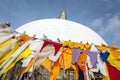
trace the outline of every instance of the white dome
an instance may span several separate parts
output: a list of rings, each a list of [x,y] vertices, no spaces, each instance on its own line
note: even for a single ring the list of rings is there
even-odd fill
[[[78,23],[66,20],[56,19],[42,19],[44,20],[39,20],[33,21],[23,25],[16,29],[17,32],[24,33],[24,30],[28,35],[33,36],[35,34],[36,34],[36,38],[43,38],[43,34],[47,36],[49,40],[50,39],[54,41],[57,41],[57,37],[58,38],[61,40],[69,40],[77,42],[87,43],[86,42],[100,45],[101,43],[106,44],[106,42],[95,32],[89,28],[83,25],[79,24]]]

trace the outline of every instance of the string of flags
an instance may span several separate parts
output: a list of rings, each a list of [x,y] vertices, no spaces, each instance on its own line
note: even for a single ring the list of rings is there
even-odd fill
[[[119,48],[115,45],[108,46],[108,45],[103,44],[99,45],[95,44],[89,44],[89,42],[88,42],[84,44],[82,42],[78,43],[79,42],[65,41],[61,42],[61,41],[58,42],[47,39],[41,39],[33,37],[31,37],[26,34],[20,34],[13,32],[9,35],[7,33],[0,31],[0,80],[55,80],[60,78],[61,80],[65,80],[66,78],[69,80],[98,80],[96,79],[103,80],[119,80],[120,72],[120,52]],[[46,69],[47,75],[43,73],[44,69]]]

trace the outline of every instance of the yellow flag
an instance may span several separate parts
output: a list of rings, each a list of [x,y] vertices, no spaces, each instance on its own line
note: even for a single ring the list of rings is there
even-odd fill
[[[42,62],[42,65],[50,72],[51,72],[52,66],[52,61],[48,58]]]
[[[4,56],[9,55],[7,54],[11,52],[13,47],[14,47],[16,43],[16,39],[12,39],[8,40],[1,45],[0,52],[0,61]]]
[[[9,70],[15,65],[17,61],[22,60],[20,59],[28,57],[31,53],[30,47],[28,46],[25,50],[21,52],[19,56],[9,65],[6,69],[2,70],[1,74],[2,74],[8,71]]]
[[[60,69],[59,60],[57,60],[54,64],[54,65],[50,74],[50,76],[49,80],[56,80],[59,75],[60,71]]]
[[[79,76],[78,70],[78,66],[73,64],[72,63],[72,67],[75,72],[76,78],[78,80]]]
[[[5,56],[0,60],[0,65],[5,61],[8,59],[9,59],[9,58],[20,46],[20,44],[18,43],[16,43],[11,51]]]
[[[0,52],[0,59],[1,59],[5,56],[10,52],[11,52],[12,49],[8,49],[8,50],[3,51],[5,52]]]
[[[8,40],[0,44],[0,48],[1,48],[11,43],[11,39]]]

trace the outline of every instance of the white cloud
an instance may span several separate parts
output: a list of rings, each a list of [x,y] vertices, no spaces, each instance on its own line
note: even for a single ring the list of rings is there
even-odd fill
[[[95,27],[101,26],[103,21],[102,18],[98,18],[94,20],[91,22],[92,27],[93,26],[97,26]]]
[[[110,17],[111,15],[111,13],[107,13],[106,16],[106,17]]]
[[[107,25],[105,29],[107,31],[114,32],[119,31],[120,27],[120,19],[119,15],[115,15],[115,16],[109,19]]]
[[[101,36],[105,36],[104,33],[104,29],[105,28],[101,27],[98,32],[99,35]]]
[[[116,42],[120,43],[120,34],[117,33],[113,35],[115,36],[114,40],[111,42],[115,44]]]
[[[120,44],[120,14],[119,13],[117,14],[112,17],[108,19],[105,27],[101,27],[100,31],[98,32],[102,37],[106,38],[106,40],[110,41],[110,44],[114,44],[118,45],[119,42]],[[120,45],[119,44],[119,46],[120,46]]]

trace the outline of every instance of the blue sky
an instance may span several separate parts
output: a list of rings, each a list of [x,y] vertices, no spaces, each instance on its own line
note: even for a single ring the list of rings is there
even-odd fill
[[[64,10],[66,11],[68,20],[70,20],[84,25],[87,26],[96,32],[110,45],[114,45],[114,44],[120,47],[120,0],[0,0],[0,23],[10,22],[12,24],[12,28],[16,29],[18,27],[26,23],[36,20],[40,19],[53,18],[58,18],[62,10]]]

